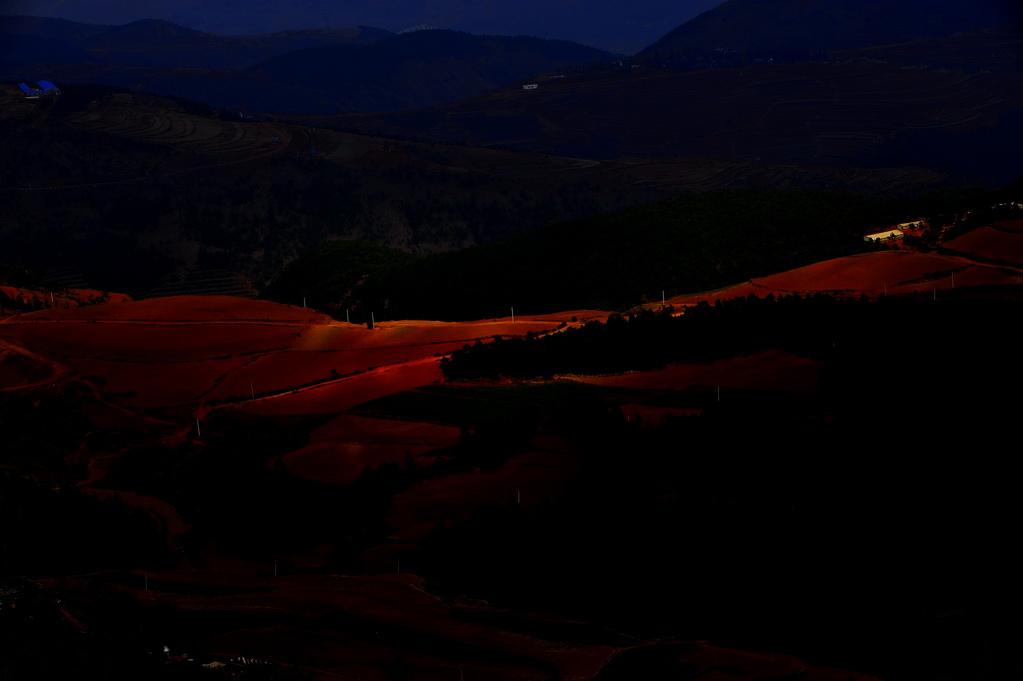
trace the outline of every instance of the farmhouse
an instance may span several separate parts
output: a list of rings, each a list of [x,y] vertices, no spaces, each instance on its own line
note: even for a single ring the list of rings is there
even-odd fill
[[[900,239],[905,235],[902,229],[890,229],[885,231],[869,234],[864,236],[864,240],[868,242],[890,241]]]
[[[23,92],[27,99],[37,99],[43,95],[57,95],[62,94],[58,87],[48,80],[44,80],[32,85],[25,83],[19,83],[18,86]]]
[[[538,89],[538,84],[534,83],[532,84],[526,84],[522,86],[523,91],[524,90],[533,90]]]
[[[42,94],[42,90],[31,86],[25,83],[19,83],[18,86],[23,92],[27,99],[38,99],[41,94]]]

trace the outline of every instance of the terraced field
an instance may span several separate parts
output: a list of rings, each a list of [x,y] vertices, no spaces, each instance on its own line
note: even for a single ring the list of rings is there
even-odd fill
[[[212,160],[222,163],[236,162],[281,152],[287,145],[288,139],[283,132],[266,123],[229,121],[190,114],[183,111],[170,100],[149,95],[118,93],[102,100],[94,100],[85,110],[68,118],[69,125],[84,131],[111,135],[147,143],[163,145],[191,154],[205,161],[206,166]]]

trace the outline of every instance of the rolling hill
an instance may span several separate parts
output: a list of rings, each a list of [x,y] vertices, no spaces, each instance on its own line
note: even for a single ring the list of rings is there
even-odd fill
[[[15,87],[8,84],[0,130],[2,136],[0,181],[6,208],[0,244],[21,265],[41,272],[62,267],[76,267],[92,287],[144,296],[168,280],[183,281],[189,273],[226,270],[247,277],[256,290],[263,290],[289,260],[330,239],[370,241],[421,255],[497,242],[524,230],[666,198],[727,187],[848,190],[870,197],[903,196],[948,183],[948,177],[922,168],[864,168],[773,166],[700,158],[594,160],[508,150],[446,145],[337,131],[280,121],[217,117],[206,105],[97,87],[71,86],[57,99],[23,100]]]
[[[150,0],[77,0],[73,2],[54,0],[41,7],[38,3],[30,7],[32,12],[81,22],[122,25],[144,18],[156,18],[209,33],[230,35],[261,34],[318,27],[377,26],[396,32],[427,26],[486,35],[529,35],[577,42],[624,54],[633,54],[676,26],[723,0],[690,0],[680,3],[666,3],[659,0],[642,0],[626,3],[609,0],[589,0],[583,13],[577,0],[551,0],[541,3],[520,3],[510,12],[507,0],[448,1],[440,3],[424,3],[419,0],[391,0],[385,3],[368,3],[361,0],[252,0],[246,4],[246,12],[238,12],[230,6],[215,6],[203,0],[183,0],[170,5]],[[8,12],[18,11],[15,5]]]
[[[5,446],[0,516],[12,529],[3,558],[4,599],[17,599],[17,608],[0,611],[4,657],[13,670],[41,664],[25,651],[52,650],[77,636],[72,653],[48,656],[47,669],[114,670],[122,674],[201,673],[216,679],[259,668],[279,679],[358,675],[377,681],[393,678],[397,658],[406,678],[430,678],[436,669],[503,678],[616,679],[675,669],[698,675],[721,670],[755,679],[791,673],[808,680],[969,679],[975,670],[998,676],[1013,668],[1012,646],[1000,637],[1019,598],[1013,585],[1019,559],[1004,540],[1019,509],[1001,460],[985,454],[979,470],[930,454],[1007,434],[1018,402],[994,388],[1020,378],[1012,331],[1020,302],[1019,220],[988,220],[943,244],[941,253],[883,250],[764,276],[729,290],[672,299],[675,315],[574,310],[455,323],[408,320],[354,325],[299,306],[223,296],[183,296],[75,307],[62,303],[0,321],[0,372]],[[594,360],[598,368],[541,380],[452,380],[451,368],[489,350],[512,357],[532,346],[552,348],[546,359]],[[656,366],[661,353],[702,348],[700,356]]]
[[[699,61],[771,58],[778,60],[804,60],[825,51],[854,49],[878,45],[905,43],[991,27],[1018,27],[1023,17],[1017,4],[1007,0],[983,0],[966,4],[953,0],[910,0],[894,3],[877,0],[771,0],[730,0],[675,28],[636,55],[641,58],[694,66]]]
[[[1023,35],[1017,30],[984,30],[951,38],[929,39],[897,46],[830,53],[826,59],[783,63],[753,62],[728,67],[675,70],[640,61],[598,71],[546,75],[535,78],[536,90],[513,86],[446,107],[426,111],[303,119],[327,127],[394,135],[415,135],[418,139],[606,159],[701,157],[745,163],[762,168],[824,167],[869,168],[924,167],[949,175],[955,182],[997,186],[1014,180],[1021,169],[1009,150],[1019,146],[1023,105],[1019,66],[1023,58]]]

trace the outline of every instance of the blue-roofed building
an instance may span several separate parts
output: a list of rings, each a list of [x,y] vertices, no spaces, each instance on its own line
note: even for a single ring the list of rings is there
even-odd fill
[[[25,95],[26,98],[32,99],[36,99],[43,95],[60,95],[61,91],[55,84],[47,80],[43,80],[33,85],[25,83],[19,83],[18,86]]]

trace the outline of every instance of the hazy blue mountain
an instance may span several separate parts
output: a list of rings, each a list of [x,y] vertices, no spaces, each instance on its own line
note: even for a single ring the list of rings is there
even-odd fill
[[[319,113],[418,109],[445,104],[474,96],[544,72],[584,66],[614,56],[608,52],[570,42],[527,37],[477,36],[457,31],[423,30],[400,34],[367,27],[347,29],[314,29],[248,36],[218,36],[159,20],[142,20],[121,26],[96,26],[32,17],[0,17],[0,36],[6,36],[0,78],[18,81],[46,79],[68,83],[97,83],[193,99],[220,108],[264,112]]]
[[[990,27],[1018,23],[1023,19],[1023,10],[1015,0],[978,0],[972,3],[956,0],[813,0],[731,0],[679,26],[642,51],[639,56],[669,59],[705,53],[758,53],[766,57],[804,58],[812,52],[847,49],[905,42]]]
[[[864,169],[925,168],[966,183],[1000,186],[1021,173],[1018,150],[1023,142],[1023,36],[1018,29],[1002,27],[853,50],[827,50],[814,57],[767,59],[744,53],[695,52],[697,59],[676,62],[680,68],[662,68],[663,62],[638,59],[609,63],[606,68],[538,79],[535,91],[511,87],[431,111],[411,111],[321,119],[320,125],[450,143],[460,143],[589,158],[693,158],[726,159],[772,169],[827,166]]]
[[[279,83],[313,92],[335,110],[364,111],[402,110],[431,107],[466,99],[544,72],[575,67],[610,58],[610,53],[569,42],[526,37],[475,36],[453,31],[425,30],[391,37],[371,45],[332,45],[280,55],[249,70],[248,75],[257,76],[261,81]]]
[[[36,63],[54,64],[85,63],[107,65],[188,68],[246,69],[275,55],[330,44],[357,44],[373,42],[392,34],[384,30],[365,27],[341,29],[310,29],[244,36],[225,36],[202,32],[162,20],[146,19],[118,26],[84,24],[63,20],[24,16],[0,16],[0,65],[11,66]]]
[[[478,34],[527,35],[578,42],[625,54],[633,54],[675,27],[717,4],[723,0],[542,0],[446,0],[442,2],[425,2],[421,0],[388,0],[384,3],[361,0],[246,0],[243,4],[210,0],[181,0],[171,3],[146,0],[10,0],[0,12],[59,17],[90,23],[123,24],[144,18],[157,18],[210,33],[223,34],[258,34],[294,29],[347,27],[362,25],[379,26],[395,32],[423,25]]]

